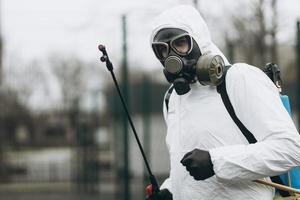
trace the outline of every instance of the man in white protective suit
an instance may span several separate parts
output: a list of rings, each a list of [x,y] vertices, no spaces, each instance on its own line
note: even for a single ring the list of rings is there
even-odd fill
[[[300,137],[288,113],[281,102],[277,88],[267,76],[258,68],[242,63],[233,64],[227,71],[226,80],[226,87],[228,95],[237,117],[254,136],[258,142],[250,144],[228,113],[216,88],[219,80],[215,84],[209,84],[210,79],[199,80],[200,74],[205,74],[198,61],[210,55],[219,55],[220,60],[225,66],[230,65],[226,58],[211,40],[206,24],[195,8],[185,5],[181,5],[165,11],[155,19],[151,40],[151,45],[156,56],[163,65],[164,74],[174,88],[174,92],[166,92],[163,111],[167,127],[166,141],[170,156],[170,175],[161,186],[159,194],[155,196],[151,195],[147,199],[172,200],[222,200],[226,199],[235,200],[249,199],[258,200],[271,200],[274,195],[274,189],[252,181],[258,179],[270,179],[269,177],[283,173],[293,167],[300,165]]]

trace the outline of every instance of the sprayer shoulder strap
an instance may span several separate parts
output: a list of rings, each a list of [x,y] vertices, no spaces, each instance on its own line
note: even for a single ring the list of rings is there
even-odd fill
[[[236,115],[233,107],[229,98],[226,87],[226,76],[228,69],[232,66],[227,66],[229,67],[225,67],[225,71],[223,76],[223,80],[220,85],[217,86],[217,91],[221,96],[223,102],[227,110],[231,117],[242,133],[250,144],[256,143],[257,141],[253,134],[249,131],[239,119]],[[284,185],[282,181],[279,176],[272,176],[274,177],[270,177],[272,181],[273,182]],[[279,190],[280,195],[284,197],[290,196],[291,195],[287,192],[282,190]]]
[[[233,107],[229,98],[226,87],[226,76],[227,72],[230,67],[230,66],[226,67],[225,66],[225,71],[223,76],[223,80],[220,85],[217,86],[217,90],[219,94],[220,93],[222,100],[227,110],[231,117],[242,133],[246,138],[250,144],[252,143],[256,143],[257,141],[253,134],[249,131],[239,119],[236,115]]]
[[[169,101],[172,93],[174,89],[174,88],[173,84],[168,90],[165,96],[165,101],[164,99],[167,111],[169,110]]]

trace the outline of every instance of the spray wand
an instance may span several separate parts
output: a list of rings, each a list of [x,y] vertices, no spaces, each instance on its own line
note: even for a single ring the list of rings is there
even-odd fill
[[[113,66],[110,60],[109,59],[105,46],[100,44],[98,47],[99,51],[101,51],[103,55],[100,57],[101,62],[105,62],[107,68],[110,72],[116,88],[122,103],[124,109],[131,127],[133,132],[144,161],[145,164],[149,175],[149,178],[151,185],[146,188],[148,195],[152,194],[154,195],[158,193],[159,191],[159,187],[156,179],[151,170],[144,151],[138,136],[134,125],[130,115],[124,99],[120,90],[119,85],[116,79],[115,75],[113,71]]]

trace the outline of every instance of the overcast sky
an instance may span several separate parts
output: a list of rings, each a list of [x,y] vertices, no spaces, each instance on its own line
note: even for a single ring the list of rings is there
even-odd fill
[[[78,56],[86,61],[93,62],[98,59],[99,54],[96,48],[98,43],[103,43],[107,46],[112,58],[115,62],[119,62],[121,57],[121,15],[125,13],[128,15],[128,33],[129,59],[130,63],[142,64],[143,67],[150,69],[157,67],[157,62],[154,58],[149,45],[150,21],[162,10],[180,3],[191,3],[192,0],[102,0],[2,0],[2,28],[5,44],[5,56],[7,63],[16,57],[25,62],[35,59],[40,60],[45,59],[51,54],[58,53],[62,55],[73,55]],[[223,29],[215,30],[215,26],[220,24],[220,20],[224,20],[223,16],[227,16],[233,12],[244,12],[248,8],[241,6],[243,2],[250,2],[245,0],[240,1],[234,4],[235,0],[208,0],[210,1],[199,0],[199,9],[209,16],[214,16],[213,20],[208,21],[209,28],[214,30],[210,32],[220,31]],[[280,40],[292,42],[295,31],[296,20],[300,15],[300,0],[279,0],[280,25],[284,28],[279,35]],[[215,40],[219,41],[218,34],[212,34]]]
[[[9,69],[17,63],[18,67],[23,64],[29,63],[34,60],[41,62],[46,60],[50,55],[57,55],[69,57],[76,56],[86,62],[100,64],[99,60],[100,54],[97,49],[98,44],[102,43],[106,45],[112,61],[116,65],[122,60],[122,46],[121,17],[123,13],[127,15],[129,67],[140,67],[144,70],[154,70],[161,69],[160,63],[155,59],[150,47],[149,40],[153,18],[162,11],[177,4],[187,3],[192,4],[193,0],[72,0],[0,0],[1,4],[1,29],[4,40],[4,54],[5,68]],[[233,14],[237,15],[249,11],[249,0],[199,0],[198,8],[207,19],[208,26],[211,32],[213,40],[218,44],[221,44],[222,40],[221,36],[228,25],[229,16]],[[279,41],[294,44],[295,38],[295,34],[296,20],[300,18],[300,0],[278,0],[280,31],[278,35]],[[31,104],[39,108],[45,105],[45,98],[50,102],[59,102],[61,96],[57,82],[47,71],[47,67],[43,66],[48,85],[48,89],[41,87],[36,91],[31,99]]]

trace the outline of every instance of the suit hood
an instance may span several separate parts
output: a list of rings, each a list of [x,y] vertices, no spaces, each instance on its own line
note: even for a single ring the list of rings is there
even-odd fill
[[[208,54],[210,53],[217,54],[223,57],[225,64],[228,65],[229,63],[227,59],[215,44],[211,40],[208,28],[205,22],[200,14],[194,7],[186,5],[180,5],[167,10],[162,13],[154,20],[151,37],[151,44],[155,36],[161,29],[168,28],[178,28],[184,30],[190,34],[194,39],[197,43],[199,47],[202,54]]]

